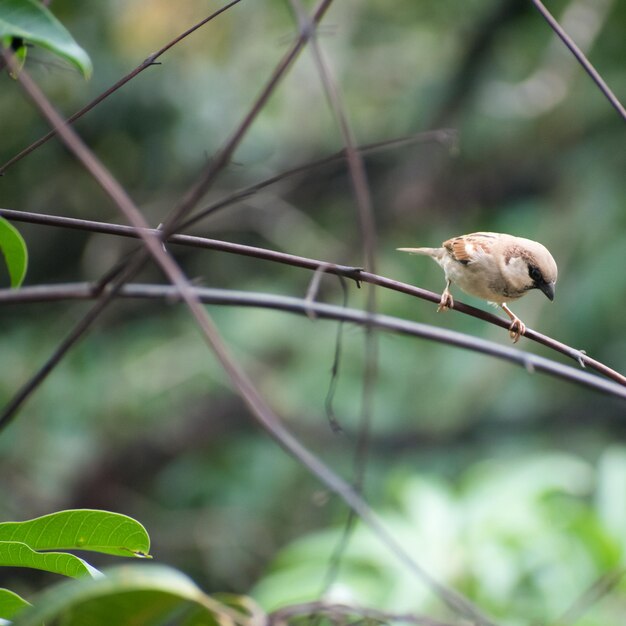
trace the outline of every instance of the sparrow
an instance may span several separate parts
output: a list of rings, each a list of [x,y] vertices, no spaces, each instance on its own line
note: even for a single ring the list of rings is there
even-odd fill
[[[451,238],[443,242],[441,248],[398,248],[399,251],[432,257],[445,271],[446,284],[437,311],[444,311],[455,305],[450,290],[451,284],[455,284],[465,293],[481,298],[501,307],[511,320],[509,334],[515,344],[526,331],[526,326],[508,307],[506,303],[520,298],[532,289],[539,289],[552,301],[554,297],[557,278],[557,266],[550,252],[541,244],[535,241],[506,234],[487,232],[478,232]]]

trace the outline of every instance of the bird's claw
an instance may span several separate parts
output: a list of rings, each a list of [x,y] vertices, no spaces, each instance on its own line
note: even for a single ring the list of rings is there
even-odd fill
[[[513,342],[513,343],[517,343],[519,340],[521,335],[524,335],[526,331],[526,326],[520,319],[515,317],[509,327],[509,335]]]
[[[453,297],[450,292],[446,290],[442,294],[438,307],[437,312],[444,312],[453,307],[454,305],[454,301]]]

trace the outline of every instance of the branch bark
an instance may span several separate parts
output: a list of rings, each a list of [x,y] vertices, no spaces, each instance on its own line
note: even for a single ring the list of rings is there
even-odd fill
[[[359,268],[309,258],[257,247],[189,235],[173,234],[166,241],[173,244],[213,250],[261,259],[314,271],[321,269],[330,274],[339,275],[360,282],[365,282],[425,300],[438,305],[440,300],[440,294],[382,276],[363,271]],[[13,220],[135,238],[140,236],[132,227],[89,220],[25,212],[0,208],[0,216]],[[525,337],[573,359],[583,367],[588,367],[626,387],[626,377],[603,363],[587,355],[584,351],[569,346],[537,331],[527,328]],[[456,298],[453,310],[479,319],[508,330],[508,321],[489,312],[463,303]],[[12,292],[17,301],[20,297],[28,298],[24,289]]]
[[[227,306],[254,307],[283,311],[309,317],[313,313],[315,318],[349,322],[362,326],[425,339],[473,351],[516,364],[531,373],[540,372],[602,392],[610,396],[626,400],[626,387],[543,357],[458,332],[382,314],[369,314],[365,311],[297,298],[262,293],[194,287],[190,287],[196,300],[204,304]],[[19,290],[6,289],[0,291],[0,303],[48,302],[58,300],[88,300],[94,297],[94,289],[92,283],[72,283],[56,286],[23,287]],[[182,297],[177,288],[171,285],[128,284],[120,288],[118,296],[126,298],[158,299],[170,302],[182,301]]]

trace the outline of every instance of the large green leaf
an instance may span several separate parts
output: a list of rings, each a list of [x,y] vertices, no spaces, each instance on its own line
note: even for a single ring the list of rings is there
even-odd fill
[[[19,287],[22,283],[26,274],[28,262],[28,251],[24,240],[19,232],[14,226],[4,219],[0,217],[0,249],[5,259],[9,273],[12,287]]]
[[[73,63],[82,73],[86,77],[90,77],[92,70],[91,60],[85,51],[79,46],[67,30],[42,3],[37,0],[0,0],[0,40],[6,39],[19,38],[47,49]]]
[[[145,529],[139,522],[125,515],[103,511],[86,509],[63,511],[26,521],[0,523],[0,541],[22,542],[34,550],[57,550],[76,549],[93,551],[120,556],[133,556],[144,557],[149,555],[150,539]]]
[[[18,595],[11,591],[6,589],[0,588],[0,619],[11,619],[21,610],[30,605],[29,603]]]
[[[87,575],[92,576],[100,575],[98,571],[83,560],[73,555],[60,552],[37,552],[24,543],[13,541],[0,541],[0,566],[23,567],[42,570],[66,576],[75,578]]]
[[[113,624],[139,624],[146,626],[174,623],[186,626],[254,626],[261,623],[203,593],[186,575],[165,566],[130,565],[109,569],[102,578],[67,581],[51,587],[35,598],[32,607],[27,608],[14,619],[13,626],[39,626],[43,623],[61,623],[65,626],[109,626]]]

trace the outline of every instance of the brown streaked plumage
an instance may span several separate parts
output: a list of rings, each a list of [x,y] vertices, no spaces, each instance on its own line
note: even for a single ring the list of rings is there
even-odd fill
[[[540,290],[552,301],[558,272],[555,261],[549,251],[540,243],[527,239],[506,234],[486,232],[477,232],[452,238],[443,242],[441,248],[398,248],[398,250],[432,257],[444,270],[446,278],[446,286],[442,294],[438,310],[442,312],[455,305],[449,286],[454,283],[465,292],[501,306],[511,320],[509,330],[513,341],[517,342],[526,329],[525,325],[508,307],[505,303],[518,299],[534,288]]]

